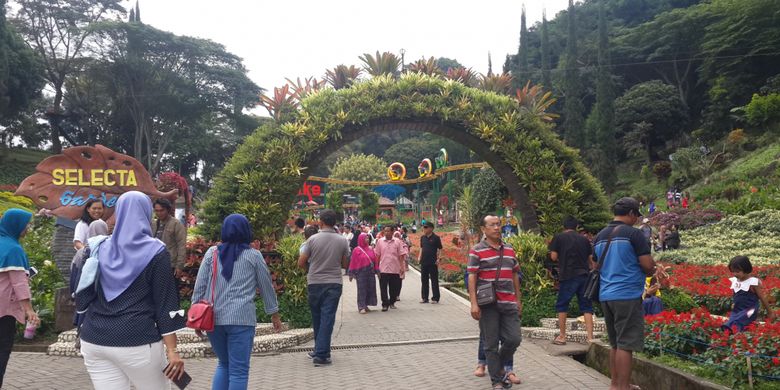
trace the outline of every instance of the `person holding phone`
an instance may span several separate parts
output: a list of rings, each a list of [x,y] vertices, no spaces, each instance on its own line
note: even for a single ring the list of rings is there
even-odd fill
[[[184,363],[176,351],[177,337],[175,332],[184,329],[186,324],[184,313],[179,304],[179,296],[171,269],[170,255],[163,242],[151,236],[152,201],[142,192],[130,191],[120,196],[116,205],[116,223],[112,235],[107,238],[97,237],[89,240],[90,256],[85,262],[76,292],[76,307],[79,313],[86,313],[80,328],[81,352],[95,390],[130,389],[131,385],[138,389],[170,389],[170,380],[180,380],[184,375]]]
[[[30,269],[27,255],[18,240],[26,233],[32,214],[24,210],[12,208],[6,211],[0,219],[0,388],[2,388],[3,379],[13,346],[16,333],[16,322],[22,323],[29,322],[32,326],[36,327],[41,323],[31,303],[31,293],[27,273]]]

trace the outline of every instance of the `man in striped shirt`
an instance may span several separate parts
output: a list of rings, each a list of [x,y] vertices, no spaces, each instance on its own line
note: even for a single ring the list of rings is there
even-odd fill
[[[506,378],[507,374],[503,368],[503,363],[513,356],[521,341],[520,328],[520,315],[522,307],[518,275],[519,267],[515,252],[511,246],[502,242],[500,219],[494,215],[487,215],[481,221],[481,230],[486,238],[474,246],[469,253],[468,272],[475,277],[469,277],[468,287],[471,304],[471,314],[474,319],[479,321],[480,329],[485,342],[485,353],[492,384],[494,389],[510,388],[513,384]],[[482,306],[478,305],[476,293],[479,287],[490,283],[495,283],[496,302]],[[502,343],[499,349],[499,339]]]

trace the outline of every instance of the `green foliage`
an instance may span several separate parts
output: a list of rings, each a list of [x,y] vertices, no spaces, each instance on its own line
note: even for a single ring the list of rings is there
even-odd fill
[[[335,164],[329,168],[330,172],[329,177],[335,179],[361,181],[377,181],[386,180],[387,176],[387,168],[388,164],[381,158],[374,155],[367,155],[360,153],[339,158]]]
[[[506,189],[497,173],[491,168],[484,168],[476,174],[471,185],[472,197],[472,201],[470,215],[473,218],[468,225],[477,227],[480,226],[481,219],[488,213],[496,213],[501,202],[506,196]]]
[[[297,265],[300,246],[304,242],[302,234],[286,235],[280,239],[276,247],[282,258],[281,263],[270,265],[271,270],[275,272],[278,281],[280,278],[285,288],[278,297],[279,301],[280,315],[283,321],[289,322],[295,328],[311,327],[311,316],[307,298],[307,284],[306,271]],[[270,316],[264,313],[262,300],[256,300],[258,322],[270,322]]]
[[[523,276],[523,289],[524,301],[536,301],[544,291],[552,288],[553,284],[553,280],[548,277],[544,264],[548,252],[548,248],[544,238],[538,234],[527,232],[520,232],[518,235],[512,236],[506,239],[516,252],[517,256]]]
[[[754,94],[750,102],[745,109],[746,116],[749,123],[754,126],[760,126],[775,123],[780,121],[780,93],[771,93],[767,95],[762,95]]]
[[[43,68],[38,57],[24,42],[22,38],[6,22],[6,0],[0,0],[0,125],[8,126],[6,119],[14,116],[21,111],[25,110],[33,99],[39,95],[43,84]]]
[[[26,197],[13,195],[13,193],[6,191],[0,191],[0,214],[4,213],[7,209],[14,208],[18,208],[33,212],[36,208],[30,199]]]
[[[690,295],[681,290],[672,288],[673,289],[666,289],[662,290],[661,297],[664,306],[664,310],[674,310],[679,313],[682,312],[687,312],[699,306]]]
[[[469,158],[469,151],[467,147],[450,140],[431,134],[420,134],[420,135],[406,138],[392,145],[386,149],[383,159],[388,163],[401,162],[407,168],[407,178],[413,178],[417,176],[416,169],[419,163],[425,158],[429,158],[433,161],[438,154],[441,148],[445,148],[448,153],[451,165],[459,164],[468,162]]]
[[[364,187],[348,187],[341,189],[333,190],[328,193],[326,199],[326,206],[339,214],[339,219],[343,218],[343,196],[349,194],[359,197],[360,201],[360,219],[371,222],[375,221],[378,210],[379,195],[376,193]]]
[[[441,123],[457,132],[466,132],[491,145],[494,151],[512,167],[539,213],[542,226],[556,226],[564,214],[572,214],[589,223],[603,225],[609,218],[606,201],[599,184],[587,171],[575,151],[567,147],[543,124],[535,117],[518,113],[517,103],[508,97],[473,89],[456,82],[410,73],[396,80],[388,76],[380,76],[341,90],[323,89],[310,95],[301,102],[299,111],[294,117],[261,129],[260,135],[250,137],[234,156],[216,182],[213,191],[218,195],[204,205],[206,223],[218,225],[224,216],[238,209],[234,194],[239,193],[239,204],[260,209],[278,204],[285,209],[290,205],[307,162],[327,142],[339,139],[341,132],[390,120],[415,120]],[[283,224],[276,221],[265,224],[252,222],[280,232]],[[240,188],[251,184],[251,191]],[[263,136],[272,140],[262,144]],[[234,180],[243,176],[247,180]]]
[[[33,306],[38,313],[41,320],[40,334],[48,334],[54,330],[54,315],[55,293],[57,289],[65,286],[65,282],[59,270],[52,260],[51,243],[54,231],[54,219],[34,218],[21,242],[28,257],[31,266],[36,267],[39,272],[30,282]]]

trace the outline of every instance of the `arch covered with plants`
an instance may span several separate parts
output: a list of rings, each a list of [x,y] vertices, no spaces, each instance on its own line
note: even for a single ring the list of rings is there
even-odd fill
[[[521,226],[527,230],[556,232],[564,216],[573,214],[590,227],[602,226],[609,218],[607,201],[601,186],[582,163],[576,150],[566,146],[551,129],[536,116],[524,110],[510,97],[470,87],[458,82],[416,73],[406,73],[397,78],[390,76],[378,76],[339,90],[329,88],[311,92],[301,100],[297,110],[287,110],[275,122],[264,125],[246,139],[216,179],[204,206],[207,233],[216,237],[223,218],[236,211],[248,216],[258,239],[271,239],[281,232],[296,191],[308,176],[309,168],[321,164],[328,155],[351,141],[372,133],[402,129],[434,133],[466,145],[496,170],[521,214]]]

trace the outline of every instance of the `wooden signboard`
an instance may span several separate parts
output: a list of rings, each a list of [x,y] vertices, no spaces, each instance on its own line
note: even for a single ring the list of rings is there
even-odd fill
[[[78,146],[63,150],[62,154],[49,157],[38,164],[35,173],[24,180],[14,194],[28,197],[39,207],[51,210],[54,215],[75,220],[81,217],[84,204],[91,199],[100,199],[105,207],[103,219],[107,221],[113,215],[118,197],[124,192],[133,191],[140,191],[155,199],[162,197],[175,201],[178,194],[177,190],[164,193],[157,190],[155,184],[147,170],[134,158],[111,150],[101,145],[93,146]]]

